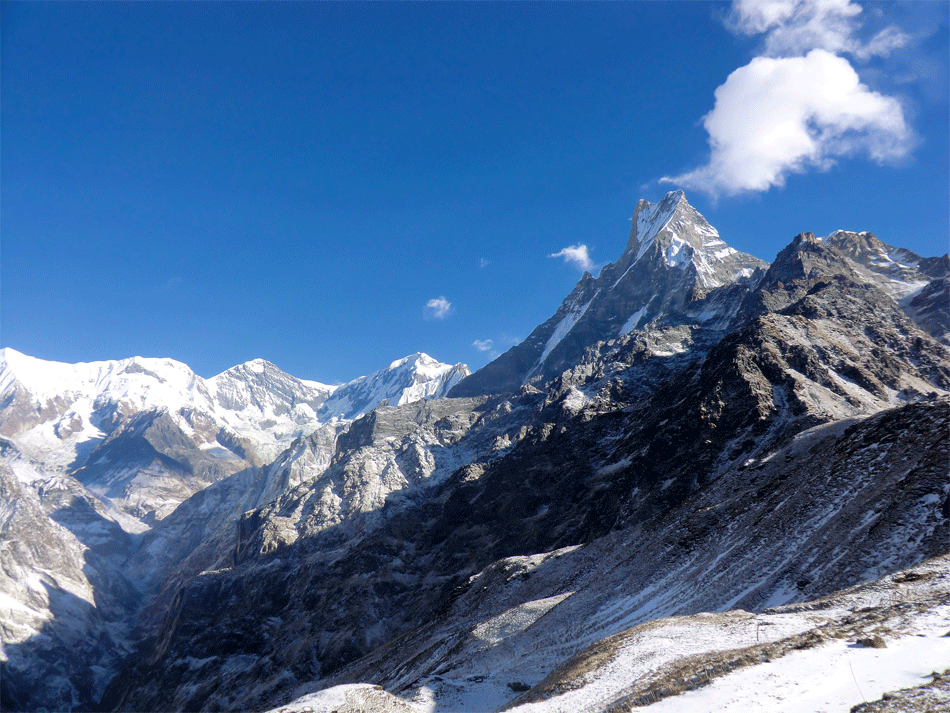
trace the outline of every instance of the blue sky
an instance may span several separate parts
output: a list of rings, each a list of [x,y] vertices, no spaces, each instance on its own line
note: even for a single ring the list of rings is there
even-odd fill
[[[143,356],[172,356],[205,377],[259,356],[300,377],[335,383],[367,373],[415,351],[478,368],[550,316],[581,275],[577,262],[549,256],[584,245],[595,270],[623,252],[635,203],[680,187],[731,246],[769,260],[800,231],[870,230],[884,240],[928,256],[945,253],[950,232],[948,6],[942,2],[873,3],[844,0],[760,0],[756,3],[670,2],[578,3],[5,3],[2,22],[2,222],[0,226],[0,344],[45,359],[73,362]]]

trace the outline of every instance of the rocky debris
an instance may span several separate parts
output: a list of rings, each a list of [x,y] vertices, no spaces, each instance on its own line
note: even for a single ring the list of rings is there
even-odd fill
[[[274,709],[267,713],[314,713],[319,710],[331,710],[335,713],[417,713],[418,709],[414,706],[387,692],[380,687],[364,684],[355,684],[351,686],[341,687],[331,692],[323,692],[304,697],[294,702],[293,706]]]
[[[877,635],[871,637],[861,638],[856,641],[858,645],[870,648],[875,648],[880,649],[887,648],[887,643],[881,636]]]
[[[885,692],[879,700],[873,702],[856,705],[850,709],[851,713],[931,713],[937,711],[950,709],[950,669],[946,669],[943,673],[933,672],[931,681],[911,688]]]

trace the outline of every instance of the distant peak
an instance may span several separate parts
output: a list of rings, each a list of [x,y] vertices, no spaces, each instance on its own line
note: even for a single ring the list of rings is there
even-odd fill
[[[667,193],[659,202],[655,204],[643,199],[639,200],[632,218],[633,226],[625,251],[636,253],[636,260],[641,257],[657,236],[672,222],[691,223],[703,226],[703,230],[717,246],[720,242],[718,234],[708,223],[688,202],[682,189]]]
[[[822,239],[816,236],[811,232],[806,231],[795,236],[793,243],[794,244],[808,243],[817,245],[822,243]]]
[[[825,238],[829,239],[837,237],[852,237],[850,236],[865,238],[872,238],[876,237],[872,233],[865,231],[852,231],[840,229],[834,231]]]
[[[833,246],[840,249],[862,249],[877,251],[881,251],[890,247],[881,241],[872,232],[860,232],[841,230],[836,230],[825,238],[824,241]]]
[[[394,361],[389,365],[388,369],[393,370],[404,366],[408,364],[433,364],[439,362],[423,352],[416,352],[416,353],[403,357]]]
[[[228,374],[248,374],[246,373],[261,374],[273,370],[279,371],[281,370],[272,363],[262,358],[255,358],[255,359],[233,366],[217,376]]]

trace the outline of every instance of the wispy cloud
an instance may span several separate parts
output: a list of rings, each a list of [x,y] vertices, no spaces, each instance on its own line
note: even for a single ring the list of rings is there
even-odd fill
[[[556,258],[560,257],[564,259],[565,263],[572,264],[580,269],[588,271],[595,267],[589,256],[588,247],[583,244],[566,247],[556,253],[551,254],[547,257]]]
[[[443,296],[428,300],[423,311],[425,319],[429,320],[433,319],[440,320],[444,319],[452,312],[452,304]]]
[[[472,344],[476,349],[483,352],[491,350],[494,344],[492,339],[488,339],[484,340],[475,340]]]
[[[710,158],[706,165],[661,181],[703,191],[714,196],[764,191],[783,185],[790,174],[829,169],[843,156],[863,156],[880,165],[906,158],[916,143],[899,101],[867,88],[843,53],[865,59],[874,55],[884,55],[907,42],[907,35],[891,25],[864,42],[858,38],[860,6],[845,0],[735,0],[728,23],[734,31],[751,35],[765,33],[764,55],[735,70],[715,92],[714,108],[702,119],[709,136]]]
[[[482,257],[479,261],[479,265],[482,269],[483,268],[487,267],[490,263],[490,261]]]
[[[802,55],[814,49],[823,49],[836,54],[850,54],[861,61],[874,56],[886,56],[909,42],[910,37],[895,25],[889,25],[867,39],[861,37],[863,25],[861,18],[863,10],[860,5],[849,0],[734,0],[727,24],[733,32],[750,36],[764,34],[764,54],[775,57]]]

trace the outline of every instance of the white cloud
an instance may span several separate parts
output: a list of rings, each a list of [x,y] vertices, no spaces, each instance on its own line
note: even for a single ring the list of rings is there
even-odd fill
[[[547,256],[552,258],[563,257],[566,263],[570,263],[583,270],[588,271],[592,269],[594,265],[590,259],[587,246],[583,244],[563,248],[561,251]]]
[[[874,92],[860,82],[858,75],[846,60],[823,50],[813,50],[804,57],[782,58],[756,58],[749,64],[734,71],[715,92],[715,107],[702,121],[710,137],[711,156],[708,165],[664,181],[702,190],[713,195],[760,191],[783,185],[788,174],[803,172],[811,168],[828,169],[840,156],[865,155],[879,164],[905,157],[913,145],[913,136],[904,119],[902,107],[896,99]]]
[[[451,303],[443,296],[428,300],[424,308],[424,319],[436,319],[440,320],[444,319],[450,314],[452,307]]]
[[[484,268],[490,264],[490,261],[484,258],[481,258],[479,262],[480,268]]]
[[[727,23],[734,32],[747,35],[765,34],[763,55],[734,71],[716,91],[714,107],[702,120],[709,135],[710,157],[707,165],[660,181],[704,191],[714,196],[760,191],[782,186],[790,174],[829,169],[840,157],[863,156],[881,165],[907,157],[917,141],[908,125],[900,101],[866,87],[844,54],[863,60],[886,55],[909,42],[910,37],[893,24],[862,40],[862,7],[851,0],[734,0]]]
[[[853,53],[860,59],[866,59],[872,56],[887,56],[894,50],[904,46],[910,41],[910,36],[895,26],[891,25],[878,32],[867,42],[856,49]]]
[[[488,351],[492,349],[494,343],[492,339],[488,339],[484,340],[475,340],[472,345],[474,347],[478,350],[483,352]]]
[[[814,49],[823,49],[836,54],[850,54],[862,60],[875,56],[884,56],[909,42],[909,36],[893,25],[883,29],[866,41],[859,38],[863,24],[860,19],[863,7],[849,0],[734,0],[728,22],[731,29],[739,34],[754,35],[765,33],[764,54],[775,57],[802,55]]]

